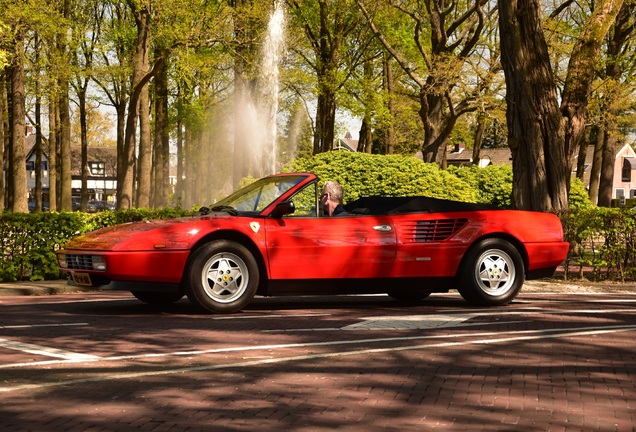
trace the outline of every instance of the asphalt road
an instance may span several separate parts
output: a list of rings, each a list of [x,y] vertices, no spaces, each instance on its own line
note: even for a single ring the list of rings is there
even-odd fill
[[[207,315],[199,313],[185,300],[163,310],[143,304],[125,293],[85,292],[35,296],[3,295],[0,299],[0,431],[115,431],[282,430],[293,431],[354,430],[377,431],[408,430],[561,431],[565,430],[632,431],[636,422],[636,289],[611,286],[577,286],[545,282],[528,286],[511,306],[481,309],[472,307],[455,294],[434,295],[419,304],[401,304],[383,296],[259,298],[248,309],[233,315]]]

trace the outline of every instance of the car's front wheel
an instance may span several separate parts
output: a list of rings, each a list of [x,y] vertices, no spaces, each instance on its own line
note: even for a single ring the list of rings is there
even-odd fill
[[[203,310],[218,313],[232,313],[242,309],[249,304],[255,295],[259,281],[259,271],[258,266],[252,254],[241,244],[227,240],[218,240],[207,243],[196,250],[191,257],[186,271],[187,289],[187,295],[191,302]]]
[[[515,298],[522,287],[524,280],[524,263],[517,249],[511,244],[505,240],[492,238],[484,240],[469,251],[464,259],[458,275],[458,289],[463,298],[472,304],[482,306],[494,306],[507,304]]]

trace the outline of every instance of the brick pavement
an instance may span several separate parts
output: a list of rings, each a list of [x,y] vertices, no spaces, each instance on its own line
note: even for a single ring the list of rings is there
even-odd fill
[[[633,330],[609,338],[602,336],[574,336],[503,343],[477,343],[467,336],[464,344],[392,351],[370,351],[347,355],[318,350],[324,357],[297,359],[307,351],[300,349],[277,353],[266,350],[240,354],[220,354],[213,357],[175,360],[173,364],[134,360],[111,364],[59,366],[45,369],[60,385],[13,391],[0,392],[0,431],[125,431],[129,430],[150,431],[247,431],[270,429],[305,432],[330,430],[405,431],[439,430],[512,431],[633,431],[636,423],[636,354]],[[539,282],[529,282],[521,293],[561,292],[634,292],[632,285]],[[156,371],[190,365],[204,369],[126,377],[122,374],[136,367]],[[66,289],[63,284],[43,282],[24,286],[23,292],[38,289],[50,294],[53,288]],[[266,359],[280,356],[280,363],[267,363]],[[333,333],[323,332],[320,337],[328,341]],[[76,375],[81,368],[88,368],[85,375]],[[547,322],[560,316],[542,318]],[[228,365],[217,369],[205,366]]]
[[[328,360],[291,361],[270,365],[229,368],[218,370],[69,384],[64,386],[1,395],[2,431],[48,431],[103,430],[182,431],[193,430],[236,431],[271,430],[308,431],[341,430],[388,431],[455,430],[496,431],[631,431],[636,423],[636,385],[632,379],[636,356],[623,348],[631,345],[630,334],[625,337],[596,355],[600,360],[590,360],[581,354],[582,339],[572,338],[566,346],[557,343],[531,342],[512,347],[507,345],[463,346],[452,348],[364,354],[332,358]],[[546,351],[560,351],[546,363]]]

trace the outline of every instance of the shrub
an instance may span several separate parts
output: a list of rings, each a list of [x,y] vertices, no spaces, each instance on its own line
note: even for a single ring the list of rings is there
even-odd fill
[[[61,276],[58,270],[54,252],[72,238],[95,229],[115,224],[141,220],[173,218],[193,213],[177,209],[151,210],[138,209],[125,211],[104,212],[92,214],[77,212],[48,212],[28,214],[7,212],[0,214],[0,249],[3,257],[0,263],[0,281],[37,280],[57,279]]]
[[[305,171],[315,173],[321,179],[320,187],[328,180],[336,180],[341,184],[345,192],[345,202],[353,201],[360,197],[377,195],[392,196],[420,195],[469,202],[478,202],[478,195],[471,185],[450,172],[442,170],[435,164],[427,163],[413,157],[400,155],[373,155],[341,151],[333,151],[319,154],[310,158],[297,159],[284,168],[285,172]]]

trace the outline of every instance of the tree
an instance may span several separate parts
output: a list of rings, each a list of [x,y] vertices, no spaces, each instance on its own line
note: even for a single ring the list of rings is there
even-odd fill
[[[295,53],[303,58],[315,75],[316,83],[316,106],[313,154],[333,150],[336,111],[338,93],[357,66],[364,62],[364,54],[368,39],[365,28],[360,25],[360,16],[351,0],[320,0],[304,1],[288,0],[291,11],[299,26],[303,28],[310,48],[306,51],[294,48]]]
[[[594,192],[598,187],[598,205],[610,207],[613,194],[614,167],[616,151],[616,144],[619,133],[618,126],[619,113],[629,110],[631,106],[625,106],[625,101],[630,101],[629,92],[629,87],[624,85],[624,71],[635,68],[633,48],[630,54],[629,50],[630,40],[636,31],[636,20],[633,15],[636,10],[636,2],[626,1],[623,5],[608,38],[603,88],[603,104],[604,109],[597,147],[602,156],[601,158],[595,158],[590,183],[590,197],[593,203],[597,202]],[[602,165],[599,169],[596,165]],[[599,170],[601,174],[599,180]]]
[[[422,151],[425,161],[442,163],[445,148],[449,137],[459,117],[476,109],[475,102],[490,86],[497,68],[497,58],[480,57],[479,41],[488,26],[494,10],[488,10],[489,2],[482,0],[471,2],[453,2],[449,4],[441,0],[431,0],[423,2],[409,3],[387,0],[373,10],[369,10],[369,2],[356,0],[373,32],[416,87],[419,105],[419,113],[424,129]],[[396,13],[403,19],[411,20],[408,28],[413,40],[407,40],[402,33],[393,38],[395,19],[386,19]],[[469,70],[474,76],[472,85],[461,76]]]
[[[5,114],[7,105],[6,100],[6,85],[4,69],[6,65],[0,66],[0,214],[5,208],[5,180],[6,176],[5,167],[5,144],[6,116]]]
[[[79,112],[81,157],[81,211],[87,211],[88,197],[87,187],[89,174],[88,159],[88,133],[89,111],[88,94],[89,84],[91,83],[95,49],[100,35],[99,28],[104,18],[105,8],[101,2],[85,2],[73,11],[76,34],[74,41],[77,45],[72,57],[73,66],[75,66],[74,77],[71,83],[77,97],[76,102]]]
[[[538,0],[523,0],[509,1],[499,0],[499,19],[501,39],[502,64],[506,78],[508,139],[513,159],[513,207],[546,211],[562,211],[568,209],[568,194],[573,154],[580,141],[587,110],[587,103],[594,65],[598,58],[600,43],[618,11],[616,0],[605,0],[599,3],[583,29],[571,55],[562,102],[559,107],[556,90],[555,75],[552,69],[540,15],[541,5]]]
[[[9,209],[14,212],[28,212],[27,183],[25,161],[25,133],[26,129],[25,120],[26,113],[25,106],[24,44],[25,30],[24,23],[19,20],[14,23],[13,30],[13,55],[8,70],[8,75],[10,83],[10,148],[9,171],[11,179],[10,186]]]
[[[569,181],[574,157],[581,144],[587,118],[589,97],[597,63],[600,57],[602,44],[611,27],[615,21],[624,0],[600,0],[585,24],[571,54],[568,70],[562,97],[561,108],[564,123],[565,169],[567,174],[566,181],[566,187],[569,192]]]

